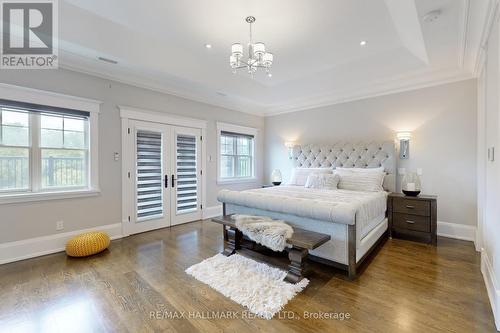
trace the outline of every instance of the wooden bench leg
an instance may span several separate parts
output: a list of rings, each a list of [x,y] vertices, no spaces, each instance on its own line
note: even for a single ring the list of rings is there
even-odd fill
[[[294,247],[289,250],[289,255],[290,263],[288,267],[289,268],[288,273],[285,279],[285,281],[292,283],[296,283],[302,280],[302,279],[306,273],[307,269],[307,265],[306,261],[308,254],[308,250],[300,248]]]
[[[225,255],[225,256],[229,256],[237,252],[235,251],[241,248],[241,242],[242,232],[235,228],[228,228],[230,229],[225,228],[225,235],[224,233],[225,239],[227,236],[227,240],[225,243],[225,247],[223,252],[221,253]]]

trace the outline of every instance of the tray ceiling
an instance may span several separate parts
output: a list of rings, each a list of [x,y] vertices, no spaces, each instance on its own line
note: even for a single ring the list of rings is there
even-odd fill
[[[60,67],[76,70],[245,112],[266,115],[298,110],[397,91],[469,78],[473,76],[474,58],[477,50],[472,43],[466,44],[469,34],[471,3],[467,0],[276,0],[272,1],[214,0],[207,1],[189,0],[170,1],[158,0],[141,1],[107,0],[60,0]],[[252,79],[244,73],[232,74],[228,62],[232,42],[247,43],[249,26],[243,20],[248,15],[255,15],[254,39],[265,42],[275,56],[272,79],[262,74]],[[423,19],[426,13],[439,8],[442,13],[438,20],[429,23]],[[116,60],[117,64],[99,61],[98,56]],[[360,46],[361,40],[367,40],[367,46]],[[205,48],[205,43],[211,43],[212,49]]]

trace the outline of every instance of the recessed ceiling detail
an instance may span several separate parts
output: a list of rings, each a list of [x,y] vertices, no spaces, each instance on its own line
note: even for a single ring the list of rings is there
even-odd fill
[[[385,0],[388,9],[399,37],[406,48],[416,57],[421,60],[426,64],[429,64],[429,59],[426,48],[424,39],[415,2],[414,0]]]
[[[478,42],[486,16],[481,14],[484,6],[477,8],[483,1],[459,0],[310,0],[256,0],[249,2],[245,0],[177,1],[149,0],[145,11],[143,2],[116,0],[62,0],[59,5],[60,29],[60,67],[67,68],[248,113],[267,115],[304,109],[393,92],[471,78],[479,49]],[[246,49],[249,27],[244,18],[251,14],[258,19],[252,26],[252,41],[265,41],[265,53],[270,46],[279,60],[272,63],[273,79],[268,78],[265,71],[255,71],[253,80],[246,70],[233,74],[228,64],[229,48],[234,42],[241,42]],[[434,10],[441,10],[441,16],[430,24],[424,21],[425,15]],[[120,60],[114,66],[97,57]]]

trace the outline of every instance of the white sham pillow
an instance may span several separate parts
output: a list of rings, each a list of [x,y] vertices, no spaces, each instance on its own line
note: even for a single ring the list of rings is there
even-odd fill
[[[385,172],[380,171],[376,172],[362,172],[350,170],[349,168],[337,168],[334,173],[340,176],[340,180],[338,186],[339,189],[342,189],[358,191],[369,191],[376,192],[383,191],[383,187],[382,184],[385,176]]]
[[[292,170],[291,178],[289,184],[289,185],[293,185],[304,186],[307,180],[307,177],[311,174],[315,173],[322,174],[332,174],[333,170],[329,168],[295,168],[293,169]]]
[[[306,188],[323,189],[333,190],[337,189],[337,186],[340,180],[339,175],[335,174],[327,174],[313,173],[308,176],[305,186]]]

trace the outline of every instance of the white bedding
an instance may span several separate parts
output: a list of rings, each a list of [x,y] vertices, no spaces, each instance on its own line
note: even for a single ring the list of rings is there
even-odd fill
[[[368,192],[360,191],[315,189],[296,186],[284,185],[280,186],[242,191],[221,190],[217,198],[221,202],[253,208],[276,212],[336,223],[349,224],[357,223],[362,238],[382,221],[385,216],[387,200],[387,192]]]

